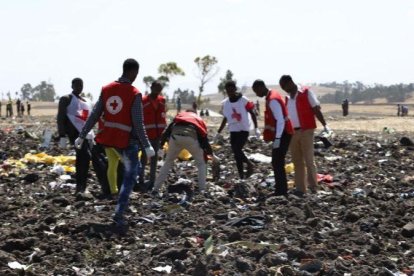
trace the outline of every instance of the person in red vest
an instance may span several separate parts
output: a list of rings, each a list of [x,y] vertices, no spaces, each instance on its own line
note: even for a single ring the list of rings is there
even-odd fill
[[[317,175],[316,166],[314,160],[314,132],[316,128],[316,123],[315,116],[323,126],[325,132],[331,132],[321,111],[320,104],[315,95],[309,88],[296,85],[290,75],[283,75],[280,79],[279,83],[282,89],[289,94],[286,98],[286,104],[288,111],[294,130],[290,146],[290,150],[295,170],[295,185],[299,194],[305,194],[308,187],[312,192],[316,192],[317,182]],[[306,176],[307,183],[304,181]]]
[[[265,106],[263,139],[267,142],[272,142],[272,166],[274,171],[275,181],[275,196],[286,196],[288,190],[287,179],[285,169],[285,159],[293,132],[293,128],[288,116],[288,113],[283,99],[278,91],[268,89],[263,80],[255,80],[252,86],[252,89],[258,97],[265,97],[266,101]]]
[[[198,170],[198,184],[200,193],[204,193],[206,186],[206,163],[205,156],[211,156],[215,162],[219,159],[214,155],[207,136],[207,126],[200,116],[193,110],[188,110],[183,112],[178,113],[164,132],[160,142],[162,147],[169,138],[167,155],[165,161],[156,179],[152,193],[154,195],[158,194],[162,184],[166,179],[176,157],[178,156],[182,149],[186,149],[190,152],[196,163]]]
[[[167,125],[166,121],[166,117],[167,107],[165,98],[161,94],[163,87],[161,83],[157,81],[154,81],[151,86],[151,94],[144,96],[142,100],[143,104],[143,109],[144,123],[147,135],[152,146],[156,154],[150,160],[150,173],[149,182],[147,183],[144,182],[144,176],[145,166],[147,162],[147,157],[144,152],[141,159],[142,168],[139,177],[139,185],[146,190],[152,189],[155,180],[157,167],[158,155],[160,140],[162,134]]]
[[[140,165],[138,158],[138,152],[140,147],[145,151],[148,157],[153,157],[155,153],[148,140],[143,123],[142,104],[142,97],[140,92],[132,84],[135,80],[139,70],[139,65],[137,61],[133,59],[126,59],[123,64],[123,74],[119,79],[103,87],[99,99],[86,123],[75,142],[75,147],[80,148],[86,136],[102,115],[105,119],[103,127],[96,137],[96,142],[107,147],[113,147],[119,152],[124,168],[123,179],[113,219],[118,226],[125,226],[126,222],[123,215],[128,205],[129,197],[135,184]]]

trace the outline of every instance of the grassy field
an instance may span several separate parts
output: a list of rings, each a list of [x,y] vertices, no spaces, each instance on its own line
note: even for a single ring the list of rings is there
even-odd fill
[[[414,132],[414,122],[412,114],[407,117],[397,117],[396,114],[397,109],[395,104],[377,104],[365,105],[361,104],[355,105],[350,105],[350,115],[346,117],[343,117],[340,105],[330,104],[322,104],[322,110],[328,123],[333,130],[375,131],[382,131],[384,127],[392,128],[398,132]],[[53,120],[57,113],[57,103],[33,102],[32,105],[32,116],[34,117],[28,121],[36,121],[37,117],[49,118]],[[216,128],[222,119],[219,118],[211,118],[206,119],[210,127]],[[175,111],[171,106],[170,109],[169,115],[174,117]],[[13,122],[9,120],[3,120],[1,124],[13,124]],[[213,110],[218,111],[218,104],[210,107]],[[260,116],[259,121],[260,126],[264,125],[262,121],[263,116]],[[4,117],[6,109],[2,108],[2,116]],[[410,112],[414,112],[414,106],[409,105],[411,110]],[[17,120],[21,123],[28,122],[27,120]]]

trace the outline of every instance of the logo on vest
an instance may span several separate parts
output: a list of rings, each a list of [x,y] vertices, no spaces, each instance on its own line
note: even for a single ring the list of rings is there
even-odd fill
[[[118,96],[112,96],[108,98],[106,102],[106,110],[110,113],[114,115],[120,112],[123,106],[123,104],[122,99]]]

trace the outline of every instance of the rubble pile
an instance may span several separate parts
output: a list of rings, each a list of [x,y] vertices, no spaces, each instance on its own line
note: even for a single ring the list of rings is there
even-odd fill
[[[245,149],[256,165],[254,174],[248,180],[239,180],[234,160],[227,140],[214,146],[222,163],[212,171],[209,165],[209,189],[206,195],[196,194],[197,174],[193,161],[177,161],[161,198],[155,198],[146,193],[136,192],[132,193],[130,210],[126,213],[130,226],[121,231],[110,222],[116,199],[99,199],[100,187],[92,170],[87,184],[90,193],[76,196],[73,170],[53,170],[58,164],[28,160],[28,153],[32,156],[40,153],[42,130],[37,124],[23,128],[12,127],[0,130],[0,222],[1,226],[0,245],[0,275],[140,275],[157,275],[161,274],[186,275],[412,275],[414,268],[414,149],[412,145],[400,143],[401,133],[364,133],[342,132],[329,141],[334,145],[326,149],[322,142],[315,142],[319,184],[317,193],[299,197],[292,193],[285,197],[273,197],[274,180],[270,162],[271,146],[252,138]],[[73,156],[73,150],[60,150],[53,138],[46,152],[49,156]],[[289,173],[289,190],[293,190],[292,166],[288,155],[286,169]]]

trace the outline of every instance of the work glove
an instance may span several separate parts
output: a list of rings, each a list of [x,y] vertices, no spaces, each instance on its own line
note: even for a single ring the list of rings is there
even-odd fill
[[[261,135],[261,133],[259,129],[257,127],[255,130],[255,134],[256,138],[260,139]]]
[[[61,137],[59,141],[59,148],[64,149],[66,149],[67,145],[67,138],[65,137]]]
[[[281,139],[279,138],[275,138],[274,143],[273,141],[272,148],[274,149],[278,149],[280,146]]]
[[[327,126],[329,125],[325,125],[323,130],[322,130],[318,136],[321,137],[325,137],[325,138],[329,137],[332,133],[332,130]]]
[[[84,141],[84,139],[79,137],[75,140],[74,145],[76,149],[81,149],[82,145]]]
[[[145,152],[147,156],[147,158],[151,158],[151,157],[155,156],[155,152],[153,148],[151,147],[153,146],[149,146],[145,148]]]

